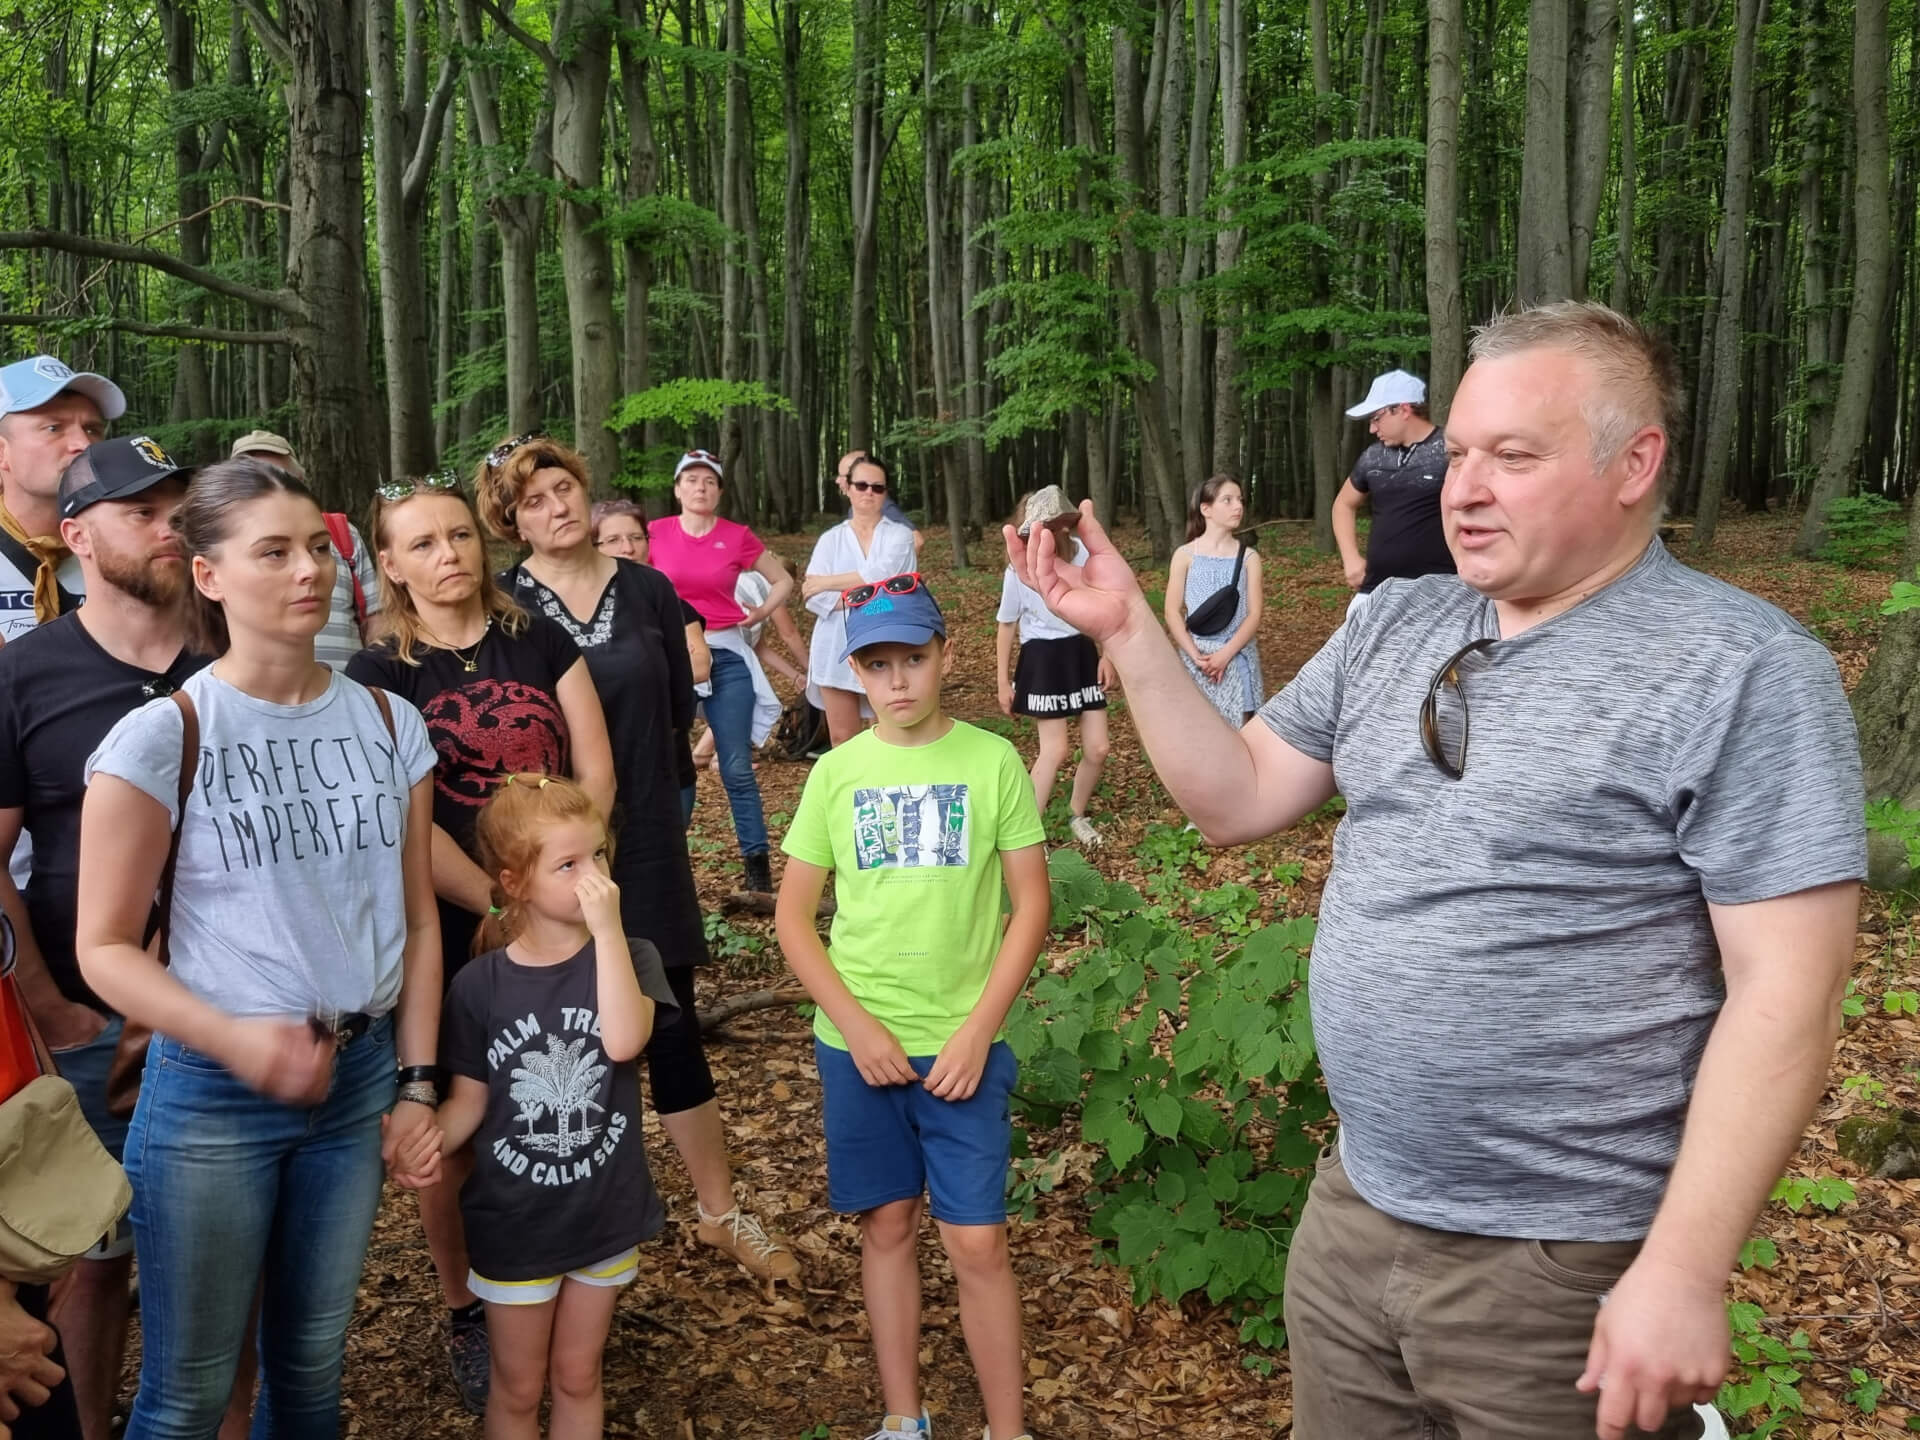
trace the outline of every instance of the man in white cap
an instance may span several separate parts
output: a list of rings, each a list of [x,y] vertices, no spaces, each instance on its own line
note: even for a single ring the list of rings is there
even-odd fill
[[[53,356],[43,354],[0,367],[0,643],[77,607],[83,584],[79,569],[60,537],[57,495],[61,474],[76,456],[105,435],[107,424],[126,412],[124,392],[103,376],[75,371]]]
[[[1425,382],[1402,369],[1377,376],[1364,400],[1346,412],[1349,417],[1366,419],[1376,441],[1362,453],[1332,504],[1332,524],[1349,586],[1359,592],[1350,616],[1384,580],[1453,572],[1456,566],[1446,543],[1440,512],[1440,492],[1448,471],[1444,434],[1428,417]],[[1363,505],[1372,508],[1372,526],[1364,559],[1357,538],[1357,517]]]

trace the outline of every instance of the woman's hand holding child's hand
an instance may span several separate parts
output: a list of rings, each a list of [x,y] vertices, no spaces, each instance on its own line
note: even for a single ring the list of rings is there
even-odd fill
[[[923,1084],[929,1092],[939,1098],[957,1102],[970,1099],[978,1088],[993,1041],[993,1035],[969,1023],[963,1025],[943,1046]]]
[[[872,1087],[919,1083],[919,1079],[898,1039],[880,1022],[868,1016],[863,1023],[843,1032],[850,1055],[863,1079]]]
[[[401,1188],[416,1190],[428,1188],[440,1182],[444,1136],[430,1110],[404,1102],[405,1112],[396,1106],[396,1113],[383,1117],[383,1147],[390,1176]],[[427,1118],[424,1124],[411,1119],[413,1110],[425,1110]]]
[[[616,884],[605,875],[594,869],[581,877],[574,892],[580,901],[583,921],[593,935],[624,934],[619,906],[620,893]]]

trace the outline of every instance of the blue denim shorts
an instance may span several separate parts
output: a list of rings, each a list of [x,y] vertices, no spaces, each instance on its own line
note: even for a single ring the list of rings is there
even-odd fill
[[[970,1099],[956,1102],[935,1097],[921,1085],[869,1086],[847,1052],[815,1040],[815,1055],[823,1092],[830,1206],[841,1213],[861,1213],[895,1201],[929,1195],[933,1218],[954,1225],[998,1225],[1005,1222],[1011,1127],[1009,1099],[1017,1078],[1017,1063],[1004,1041],[992,1045],[978,1088]],[[924,1078],[938,1057],[908,1057],[915,1072]]]
[[[122,1021],[115,1016],[93,1040],[83,1045],[52,1052],[57,1070],[74,1087],[83,1115],[103,1145],[116,1161],[122,1159],[129,1118],[113,1116],[107,1109],[107,1087],[113,1059],[122,1033]]]

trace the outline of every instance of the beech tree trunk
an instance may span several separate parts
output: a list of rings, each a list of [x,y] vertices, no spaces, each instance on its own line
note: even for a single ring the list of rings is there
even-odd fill
[[[1457,168],[1462,90],[1460,59],[1464,18],[1463,0],[1430,0],[1428,38],[1428,106],[1425,189],[1426,215],[1426,299],[1431,328],[1431,351],[1428,396],[1432,418],[1442,424],[1464,369],[1465,336],[1458,221],[1459,179]]]
[[[1879,358],[1890,257],[1889,172],[1887,0],[1857,0],[1854,11],[1853,83],[1856,150],[1853,196],[1855,237],[1854,282],[1842,374],[1827,445],[1795,548],[1795,554],[1812,555],[1826,543],[1826,507],[1846,492],[1857,472]]]
[[[1179,276],[1182,292],[1179,302],[1181,339],[1179,371],[1183,477],[1190,492],[1214,470],[1209,419],[1206,412],[1204,328],[1198,286],[1206,247],[1204,230],[1211,179],[1211,114],[1218,60],[1210,25],[1211,0],[1194,0],[1194,84],[1187,148],[1186,218],[1190,226]]]
[[[1616,37],[1620,22],[1621,0],[1584,0],[1571,79],[1571,108],[1568,146],[1571,172],[1569,184],[1570,295],[1583,300],[1587,296],[1591,257],[1611,151],[1610,110],[1614,85]]]
[[[1623,9],[1620,90],[1620,176],[1616,203],[1617,223],[1617,241],[1610,301],[1612,307],[1624,313],[1631,312],[1631,299],[1637,164],[1636,53],[1636,15],[1630,4]]]
[[[488,178],[487,210],[495,225],[501,245],[501,293],[505,350],[507,431],[514,436],[539,429],[544,421],[539,348],[540,312],[536,265],[545,200],[539,190],[514,184],[520,173],[539,182],[553,178],[553,113],[551,93],[544,97],[534,122],[527,160],[517,173],[504,156],[498,76],[490,65],[472,64],[467,69],[470,102]],[[460,37],[463,47],[477,51],[483,43],[478,0],[459,0]]]
[[[291,211],[288,222],[288,287],[300,301],[302,313],[290,323],[294,396],[299,421],[296,443],[317,495],[331,509],[357,509],[382,464],[375,428],[367,422],[376,412],[368,360],[363,153],[366,58],[362,18],[335,0],[285,0],[282,11],[291,66],[287,90]]]
[[[406,31],[403,56],[398,54],[393,0],[365,0],[365,17],[371,85],[376,225],[379,242],[381,332],[385,362],[391,475],[422,475],[432,470],[436,459],[427,281],[421,245],[428,185],[454,78],[449,55],[430,99],[426,89],[426,21],[424,0],[404,0]]]
[[[883,128],[884,68],[886,37],[884,0],[854,0],[851,196],[852,262],[847,364],[848,449],[868,449],[874,446],[873,399],[874,342],[877,319],[877,233],[881,179],[886,147]]]
[[[1185,504],[1181,489],[1181,470],[1171,431],[1166,380],[1167,367],[1160,326],[1160,310],[1154,296],[1155,270],[1132,225],[1122,229],[1120,252],[1128,293],[1127,309],[1138,352],[1148,371],[1133,380],[1136,416],[1140,428],[1143,463],[1160,508],[1160,523],[1149,527],[1155,563],[1164,563],[1183,536]],[[1139,55],[1123,22],[1112,27],[1115,173],[1128,204],[1136,204],[1146,189],[1146,159]]]
[[[1567,161],[1568,127],[1568,0],[1529,0],[1524,138],[1517,252],[1517,299],[1527,303],[1567,298],[1572,292],[1572,242],[1570,233]]]
[[[561,261],[567,304],[572,367],[575,446],[586,460],[597,486],[608,485],[619,472],[618,441],[607,425],[618,393],[620,372],[613,309],[613,263],[598,196],[602,178],[602,131],[611,72],[612,39],[611,14],[595,0],[562,5],[547,68],[554,99],[553,164],[564,190],[561,206]]]
[[[1220,0],[1219,53],[1222,148],[1222,171],[1230,184],[1238,184],[1235,174],[1246,161],[1248,97],[1246,67],[1247,30],[1243,0]],[[1243,441],[1243,407],[1239,384],[1240,364],[1236,339],[1242,306],[1232,295],[1223,295],[1214,358],[1214,417],[1213,452],[1215,464],[1237,475],[1244,474]],[[1245,229],[1233,223],[1234,206],[1222,206],[1221,229],[1216,240],[1216,275],[1229,276],[1238,264],[1245,237]]]
[[[1765,0],[1740,0],[1730,83],[1722,222],[1719,247],[1719,299],[1713,338],[1713,383],[1706,417],[1704,458],[1693,538],[1696,549],[1704,551],[1712,546],[1731,458],[1741,376],[1741,339],[1748,282],[1748,218],[1753,176],[1754,128],[1754,78],[1756,35],[1764,22]]]

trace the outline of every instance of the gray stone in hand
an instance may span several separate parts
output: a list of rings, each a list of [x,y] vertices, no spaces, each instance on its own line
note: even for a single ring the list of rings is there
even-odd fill
[[[1020,538],[1027,538],[1035,525],[1043,525],[1055,530],[1056,534],[1071,531],[1078,525],[1079,511],[1071,505],[1058,485],[1049,485],[1034,493],[1028,500],[1017,533]]]

